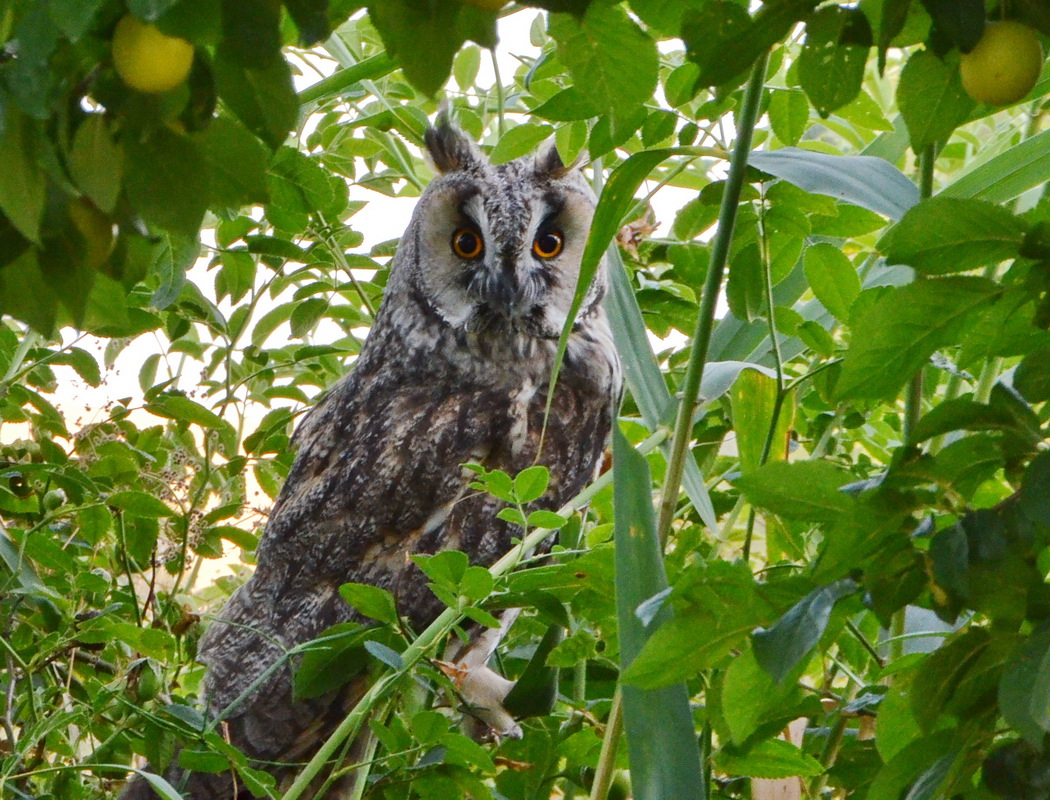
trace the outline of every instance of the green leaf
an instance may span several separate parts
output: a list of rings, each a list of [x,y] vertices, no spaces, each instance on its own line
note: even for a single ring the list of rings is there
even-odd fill
[[[770,462],[737,479],[735,483],[751,503],[770,510],[786,518],[818,522],[833,522],[850,509],[853,499],[838,489],[851,481],[851,476],[827,461],[800,461],[795,462]]]
[[[243,63],[230,45],[224,43],[218,48],[213,64],[216,86],[219,96],[248,129],[274,149],[281,145],[295,126],[298,112],[298,100],[293,85],[290,67],[283,57],[264,59],[249,66]]]
[[[1019,196],[1032,187],[1044,184],[1050,179],[1050,131],[1043,131],[1010,147],[1004,152],[976,166],[956,179],[940,192],[940,196],[963,197],[974,197],[997,203],[1005,203]]]
[[[1041,743],[1045,733],[1050,731],[1050,625],[1044,622],[1014,650],[1007,662],[999,686],[998,702],[1000,711],[1008,724],[1037,746]]]
[[[399,653],[387,646],[377,641],[370,640],[364,642],[364,649],[368,651],[372,656],[384,664],[396,670],[400,670],[404,668],[404,663]]]
[[[925,731],[933,730],[942,712],[951,700],[957,688],[968,672],[985,651],[991,641],[987,631],[981,628],[971,627],[965,633],[950,640],[929,656],[913,679],[911,693],[912,713]]]
[[[684,14],[691,9],[698,9],[702,7],[704,0],[632,0],[630,5],[631,9],[641,20],[644,24],[666,36],[673,37],[679,36]]]
[[[500,510],[497,514],[497,518],[515,525],[523,526],[527,525],[527,519],[523,513],[516,507],[507,507]]]
[[[151,413],[161,417],[182,422],[193,423],[208,429],[220,429],[229,425],[224,420],[213,412],[196,402],[180,395],[163,395],[146,404],[145,409]]]
[[[749,163],[758,169],[785,180],[804,190],[833,197],[894,219],[900,219],[919,199],[919,192],[915,185],[894,166],[883,159],[872,156],[839,156],[791,147],[787,147],[772,151],[755,151],[750,154]]]
[[[719,772],[755,778],[772,779],[788,778],[792,776],[813,777],[822,773],[825,769],[818,760],[805,753],[798,747],[790,742],[777,738],[762,741],[749,748],[744,754],[737,754],[723,749],[715,760]]]
[[[458,591],[471,601],[476,603],[484,600],[493,592],[494,579],[489,571],[484,567],[475,565],[467,568],[459,582]]]
[[[701,671],[722,666],[731,653],[745,645],[749,634],[758,626],[769,621],[773,615],[771,608],[762,597],[749,568],[741,562],[712,561],[699,564],[680,576],[673,596],[689,603],[677,611],[675,616],[656,629],[638,656],[622,676],[622,680],[645,688],[659,688],[692,677]]]
[[[557,699],[559,668],[547,665],[548,655],[561,643],[564,635],[564,628],[556,623],[549,626],[521,675],[503,701],[504,706],[516,719],[550,714]]]
[[[939,30],[963,53],[968,53],[974,48],[980,39],[985,27],[985,5],[983,0],[923,0],[925,5]]]
[[[553,134],[554,130],[551,126],[531,123],[526,123],[509,129],[503,136],[489,154],[489,159],[492,164],[500,164],[508,162],[531,152],[543,141]]]
[[[339,592],[345,601],[365,616],[378,621],[391,624],[397,624],[398,616],[395,599],[390,592],[380,587],[368,584],[352,583],[347,583],[340,586]]]
[[[909,265],[922,274],[937,275],[967,271],[1016,257],[1027,228],[1024,222],[1005,208],[987,201],[936,196],[914,207],[879,241],[878,246],[890,263]]]
[[[700,155],[693,148],[667,148],[640,152],[633,155],[617,167],[609,177],[596,208],[581,263],[573,300],[559,339],[555,365],[549,383],[555,386],[575,319],[606,251],[622,224],[623,218],[634,205],[634,193],[656,165],[672,155]],[[619,288],[628,290],[632,299],[624,297],[618,308],[623,312],[630,313],[630,306],[638,307],[628,284]],[[644,325],[632,335],[644,336]],[[613,269],[614,292],[617,290],[617,278]]]
[[[957,65],[946,63],[927,49],[913,52],[902,71],[897,90],[897,101],[908,130],[912,149],[919,154],[931,145],[947,139],[957,126],[966,121],[974,107],[975,103],[963,90]]]
[[[319,102],[341,95],[349,89],[359,84],[363,80],[377,80],[393,72],[398,65],[385,50],[373,56],[363,59],[359,62],[338,70],[331,75],[302,90],[298,96],[302,104]]]
[[[722,714],[732,743],[741,746],[764,725],[770,721],[782,721],[778,728],[782,729],[784,724],[795,717],[785,715],[785,711],[798,704],[802,693],[795,683],[788,681],[779,686],[758,663],[751,648],[746,647],[733,659],[725,671],[720,696]]]
[[[200,249],[200,243],[196,233],[192,236],[182,236],[161,234],[156,237],[156,242],[153,249],[153,258],[149,272],[157,278],[158,284],[149,304],[160,310],[167,308],[178,299],[186,282],[186,272],[195,262]]]
[[[265,203],[268,199],[266,172],[268,155],[258,139],[234,119],[220,116],[212,121],[203,135],[203,155],[208,165],[209,184],[208,197],[210,205],[236,207],[256,203]]]
[[[107,213],[113,213],[120,192],[123,175],[124,161],[123,150],[114,139],[103,114],[88,114],[77,129],[69,156],[69,167],[73,178],[81,190],[98,208]]]
[[[729,267],[729,273],[726,289],[726,300],[732,314],[743,321],[752,322],[766,316],[765,291],[765,275],[762,260],[762,253],[757,242],[751,242],[742,248],[733,259]]]
[[[530,513],[527,519],[527,523],[530,527],[537,528],[546,528],[551,530],[555,530],[564,526],[568,521],[568,519],[554,512],[543,510],[539,510]]]
[[[69,364],[87,384],[93,387],[98,387],[101,383],[101,372],[100,367],[93,355],[78,347],[70,347],[67,351],[60,353],[49,359],[51,364]]]
[[[853,100],[861,90],[871,39],[870,27],[864,14],[857,8],[848,9],[840,6],[826,6],[815,12],[809,19],[806,26],[806,40],[797,61],[799,82],[820,115],[824,117]]]
[[[925,280],[891,289],[883,295],[854,322],[850,347],[846,354],[836,389],[838,397],[881,399],[893,397],[937,349],[953,343],[969,323],[972,313],[994,299],[999,290],[994,282],[978,277],[956,276],[946,278]],[[892,318],[893,325],[886,324]]]
[[[395,56],[409,82],[428,95],[433,96],[446,81],[451,71],[455,54],[466,39],[471,39],[484,46],[494,46],[496,42],[495,26],[496,12],[486,12],[464,3],[417,3],[410,0],[384,0],[369,4],[369,16],[381,36],[388,52]]]
[[[906,796],[905,791],[919,780],[922,775],[945,756],[953,752],[954,737],[958,734],[953,730],[941,730],[926,737],[912,741],[894,755],[875,776],[867,795],[867,800],[898,800]]]
[[[284,0],[284,4],[299,30],[300,45],[307,47],[322,42],[330,36],[331,28],[328,10],[329,0]]]
[[[905,672],[896,674],[878,706],[875,743],[879,754],[884,762],[888,762],[909,743],[921,736],[921,730],[912,712],[911,697],[911,672]]]
[[[846,578],[814,590],[801,600],[768,629],[757,629],[752,637],[755,658],[761,667],[779,684],[814,648],[826,629],[835,605],[839,600],[856,592],[860,587],[852,578]]]
[[[233,303],[239,302],[253,286],[256,272],[256,262],[249,253],[243,250],[229,250],[221,253],[222,268],[216,277],[215,285],[216,297],[220,300],[228,296]]]
[[[462,578],[469,566],[469,560],[466,554],[460,551],[446,550],[431,556],[417,554],[410,557],[430,579],[440,586],[457,589]]]
[[[4,124],[0,132],[0,163],[4,164],[0,172],[0,208],[17,230],[28,240],[39,243],[39,232],[45,203],[46,177],[31,151],[35,134],[30,127],[33,123],[10,108],[4,117]]]
[[[774,90],[771,94],[768,111],[771,126],[776,136],[786,145],[796,145],[804,134],[809,122],[809,101],[804,93],[792,90]]]
[[[368,662],[364,652],[364,642],[374,633],[374,629],[367,629],[356,623],[346,622],[337,624],[323,631],[316,642],[311,643],[300,659],[293,677],[293,691],[295,699],[300,700],[319,696],[342,686],[365,669]]]
[[[196,238],[208,203],[208,190],[209,182],[206,163],[197,144],[165,127],[158,127],[149,137],[135,136],[125,138],[126,158],[126,175],[125,186],[128,199],[134,209],[149,222],[167,231]]]
[[[730,404],[742,472],[747,473],[759,467],[773,419],[778,389],[776,380],[756,370],[746,369],[740,372],[730,393]],[[789,397],[781,404],[768,455],[768,461],[783,460],[786,456],[788,438],[793,419],[793,398]]]
[[[214,773],[222,772],[230,769],[230,763],[225,755],[209,750],[198,750],[182,749],[178,755],[178,765],[185,769],[197,772]]]
[[[578,87],[582,87],[600,112],[609,116],[614,129],[632,116],[639,106],[650,99],[657,85],[659,57],[655,42],[630,19],[623,6],[592,2],[582,19],[566,14],[551,14],[547,32],[556,40],[558,56]]]
[[[663,416],[672,399],[654,354],[636,297],[629,282],[618,248],[613,247],[608,249],[611,288],[607,303],[614,340],[624,364],[625,381],[649,428],[654,431],[663,421]],[[691,450],[686,456],[683,484],[686,493],[703,522],[711,529],[717,528],[716,516],[701,471]],[[700,391],[705,398],[710,398],[703,383]],[[709,371],[705,367],[705,380]],[[665,448],[669,452],[670,444]]]
[[[883,73],[886,61],[886,52],[893,41],[904,28],[912,0],[881,0],[881,6],[878,17],[878,35],[877,39],[878,53],[878,63],[879,75]]]
[[[550,478],[549,470],[545,466],[535,465],[519,472],[514,479],[514,491],[518,501],[524,504],[536,500],[546,492]]]
[[[730,0],[709,0],[700,9],[686,12],[683,18],[681,36],[686,44],[688,59],[700,67],[697,85],[702,86],[731,88],[739,83],[748,70],[760,56],[787,35],[795,24],[807,16],[820,0],[775,0],[765,3],[752,19],[743,6]]]
[[[461,49],[455,58],[452,73],[459,88],[465,91],[473,86],[478,74],[481,63],[481,49],[475,46],[466,46]]]
[[[935,468],[937,478],[952,486],[963,498],[969,498],[985,480],[991,479],[997,470],[1003,467],[1004,459],[1001,444],[996,437],[988,435],[977,435],[966,437],[951,443],[937,454]]]
[[[804,269],[807,281],[818,300],[841,322],[848,321],[850,306],[860,292],[861,284],[858,272],[840,248],[830,244],[820,243],[806,249],[804,259]]]
[[[581,87],[573,85],[556,93],[531,111],[532,115],[552,121],[567,122],[585,120],[598,115],[601,110],[596,98],[592,96]]]
[[[293,147],[281,147],[275,155],[269,168],[269,190],[271,204],[285,211],[306,214],[318,212],[333,202],[333,192],[327,175],[316,159],[309,157]]]
[[[634,614],[639,605],[667,587],[661,549],[657,539],[649,470],[646,460],[627,441],[618,427],[614,426],[614,477],[616,592],[616,606],[619,625],[621,669],[627,669],[642,649],[652,630]],[[631,686],[623,686],[624,715],[634,794],[640,800],[703,800],[706,794],[701,776],[700,760],[686,685],[679,683],[662,689],[646,690]],[[670,610],[664,607],[652,622],[659,623],[670,617]]]
[[[134,771],[146,781],[162,800],[185,800],[185,798],[168,782],[162,777],[153,773],[143,770],[135,769]]]
[[[1030,404],[1050,400],[1050,347],[1044,347],[1027,354],[1015,371],[1013,380],[1014,386],[1025,398]]]
[[[48,8],[52,21],[71,42],[76,43],[91,27],[102,0],[50,0]]]
[[[147,517],[166,517],[173,516],[177,513],[157,498],[144,492],[133,490],[126,490],[112,493],[106,500],[108,506],[121,510],[133,515]]]
[[[915,428],[914,441],[918,443],[933,437],[958,430],[990,430],[1011,431],[1035,444],[1042,439],[1037,419],[1027,417],[1030,412],[1017,414],[1017,400],[1004,387],[998,386],[992,392],[989,404],[976,403],[970,395],[943,401],[922,417]]]

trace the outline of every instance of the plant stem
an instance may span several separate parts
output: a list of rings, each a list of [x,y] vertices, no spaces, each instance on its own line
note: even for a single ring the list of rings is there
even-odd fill
[[[763,54],[756,63],[744,94],[730,166],[719,215],[717,232],[713,241],[709,270],[705,281],[699,313],[676,420],[673,442],[661,501],[657,530],[661,541],[665,541],[673,519],[684,469],[685,457],[691,436],[693,418],[714,325],[714,320],[734,227],[766,73],[768,54]]]
[[[622,689],[617,685],[607,721],[598,763],[591,789],[590,800],[603,800],[607,797],[613,775],[617,748],[623,726],[622,699]]]
[[[128,590],[131,599],[136,625],[141,628],[143,624],[142,614],[140,610],[133,577],[133,572],[127,548],[124,517],[122,512],[117,512],[116,517],[116,528],[122,564],[128,584]]]
[[[771,349],[774,357],[777,388],[777,393],[758,465],[762,466],[766,463],[770,455],[784,401],[789,391],[785,389],[783,362],[775,320],[775,308],[773,296],[773,285],[766,228],[764,223],[765,197],[763,191],[761,208],[757,217],[764,278],[764,291]],[[750,558],[756,512],[753,506],[749,512],[742,552],[743,561],[747,562]]]
[[[902,428],[902,437],[906,447],[912,445],[913,431],[921,413],[923,385],[922,368],[911,379],[905,405],[905,413]],[[920,198],[924,200],[932,197],[934,176],[934,164],[936,156],[935,145],[930,144],[920,155],[919,162],[919,188]],[[921,281],[921,276],[916,279]]]
[[[344,68],[299,92],[300,103],[310,103],[336,96],[353,85],[364,80],[380,78],[394,71],[398,65],[385,51],[381,53]]]
[[[489,50],[493,69],[497,104],[497,132],[500,139],[504,135],[505,129],[505,105],[504,90],[499,70],[498,61],[495,48]]]
[[[1002,357],[994,357],[986,361],[980,373],[974,394],[974,399],[980,403],[987,403],[990,398],[991,391],[994,387],[1001,369],[1003,361]]]

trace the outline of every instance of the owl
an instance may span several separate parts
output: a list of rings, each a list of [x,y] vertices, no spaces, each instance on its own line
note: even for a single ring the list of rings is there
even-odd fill
[[[334,623],[363,620],[338,594],[341,583],[368,583],[390,590],[407,625],[420,632],[445,608],[409,556],[457,548],[475,564],[488,566],[510,549],[523,530],[497,516],[504,503],[470,488],[472,463],[514,474],[538,462],[551,470],[548,492],[532,508],[558,509],[596,477],[621,391],[621,370],[602,302],[607,286],[602,265],[574,323],[543,436],[548,387],[559,338],[571,306],[596,199],[580,171],[564,165],[553,146],[506,164],[491,165],[469,138],[443,116],[424,138],[437,174],[420,199],[393,259],[383,301],[355,366],[303,420],[292,439],[298,453],[261,538],[254,575],[231,598],[201,639],[199,657],[207,668],[201,695],[209,715],[220,714],[231,742],[286,783],[295,770],[274,765],[304,762],[322,744],[363,691],[357,678],[341,690],[306,700],[292,699],[292,663],[259,680],[287,649],[315,638]],[[251,797],[231,774],[168,775],[193,800]],[[128,799],[152,797],[143,783],[133,781],[125,792]]]

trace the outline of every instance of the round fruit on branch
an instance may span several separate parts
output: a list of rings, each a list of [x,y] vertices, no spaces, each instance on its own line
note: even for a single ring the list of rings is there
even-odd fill
[[[150,93],[161,93],[171,90],[184,81],[190,72],[194,55],[193,45],[182,38],[167,36],[154,26],[128,14],[117,23],[112,42],[112,55],[115,68],[125,84],[140,91]]]
[[[1036,32],[1022,23],[1010,20],[987,23],[981,38],[972,51],[962,55],[960,67],[963,88],[974,100],[996,106],[1009,105],[1022,99],[1031,91],[1039,77],[1043,62],[1043,52]]]

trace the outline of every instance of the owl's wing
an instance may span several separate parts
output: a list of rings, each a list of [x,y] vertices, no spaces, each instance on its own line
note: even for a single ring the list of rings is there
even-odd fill
[[[390,373],[359,368],[305,418],[296,435],[298,454],[274,508],[259,549],[257,573],[233,597],[202,639],[199,658],[209,666],[206,692],[213,707],[222,708],[240,694],[266,666],[281,656],[281,649],[315,638],[324,629],[351,616],[337,590],[345,582],[367,582],[394,591],[410,616],[425,622],[436,600],[422,582],[404,585],[403,576],[414,570],[405,554],[438,549],[422,542],[444,537],[453,507],[464,497],[472,474],[460,464],[486,460],[506,426],[507,401],[490,390],[464,386],[396,382]],[[425,595],[425,607],[414,613],[417,593]]]

